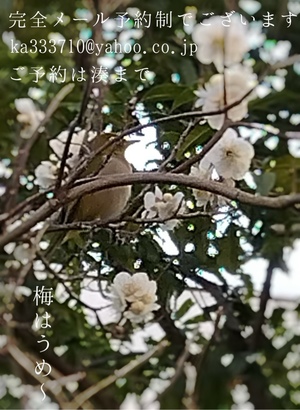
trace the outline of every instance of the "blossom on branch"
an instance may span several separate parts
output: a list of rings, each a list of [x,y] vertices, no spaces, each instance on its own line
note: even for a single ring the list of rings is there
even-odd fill
[[[36,129],[37,129],[41,122],[45,117],[45,113],[36,109],[36,107],[33,102],[30,98],[21,98],[15,100],[15,106],[19,113],[17,116],[17,120],[23,125],[20,135],[22,138],[26,139],[30,138]]]
[[[68,152],[67,163],[69,167],[75,166],[78,160],[79,154],[84,141],[86,137],[86,130],[80,130],[74,132],[72,136],[71,143]],[[50,140],[49,144],[51,148],[55,154],[60,161],[62,159],[66,143],[69,135],[69,131],[63,131],[55,138]],[[89,131],[87,137],[87,141],[91,141],[97,134],[95,132]]]
[[[35,173],[36,178],[34,183],[39,186],[43,189],[47,189],[53,186],[58,174],[58,170],[60,166],[60,160],[62,159],[65,147],[66,142],[68,138],[69,132],[67,131],[62,131],[56,138],[49,141],[49,144],[55,154],[55,158],[49,157],[54,161],[42,161],[40,165],[36,168]],[[68,167],[64,168],[64,173],[67,175],[70,168],[75,166],[79,158],[79,154],[86,136],[86,130],[80,130],[73,133],[71,143],[68,151],[67,162]],[[91,131],[87,135],[87,141],[91,141],[96,135],[96,133]]]
[[[209,204],[211,208],[221,207],[229,204],[230,199],[212,193],[204,190],[192,189],[192,193],[196,201],[196,206],[200,208],[203,207],[205,210]],[[213,166],[202,161],[200,163],[195,165],[191,167],[190,175],[199,179],[216,180],[213,176]],[[230,187],[235,187],[235,182],[231,179],[222,179],[221,181],[217,181]]]
[[[168,230],[173,230],[180,222],[179,220],[171,218],[177,214],[184,211],[184,195],[182,192],[178,192],[174,195],[167,193],[163,194],[159,187],[155,187],[155,193],[147,192],[144,197],[144,204],[145,210],[142,214],[142,218],[152,219],[153,218],[158,217],[163,220],[167,220],[160,226]]]
[[[127,394],[124,400],[121,404],[120,406],[120,410],[140,410],[141,408],[144,410],[160,410],[160,406],[158,401],[150,402],[149,401],[147,391],[146,389],[140,397],[139,397],[134,393],[127,393]]]
[[[36,177],[35,181],[34,181],[36,185],[37,185],[43,189],[47,189],[53,186],[56,180],[57,175],[58,171],[58,167],[56,165],[49,161],[42,161],[40,165],[38,165],[34,172]]]
[[[202,106],[203,112],[212,111],[217,111],[222,109],[226,106],[239,101],[256,85],[256,77],[253,73],[250,68],[242,65],[237,65],[233,67],[225,70],[225,83],[226,97],[225,99],[224,86],[224,74],[217,74],[212,76],[209,81],[204,87],[194,93],[200,98],[196,102],[195,106],[198,107]],[[238,104],[227,111],[228,118],[233,121],[241,121],[248,113],[248,101],[253,97],[253,93],[251,93]],[[214,129],[220,129],[225,121],[225,114],[223,113],[207,117],[208,124]]]
[[[205,169],[209,169],[213,165],[218,175],[226,179],[242,180],[248,170],[250,169],[251,161],[255,154],[252,144],[238,137],[238,135],[236,131],[232,129],[227,129],[219,141],[214,146],[204,157],[201,163]]]
[[[31,252],[30,246],[28,243],[24,243],[15,247],[14,252],[13,250],[13,255],[15,259],[23,264],[25,264],[29,261]]]
[[[157,292],[157,285],[155,281],[149,279],[147,273],[139,272],[132,275],[126,272],[119,272],[116,276],[111,287],[111,297],[114,310],[118,313],[119,318],[124,317],[132,322],[137,323],[149,320],[153,317],[152,312],[159,309],[161,307],[156,303],[157,299],[156,290]]]
[[[206,208],[208,204],[212,204],[214,194],[211,193],[203,190],[193,189],[192,188],[192,193],[196,201],[196,206],[198,207],[202,207]],[[211,173],[209,169],[206,169],[202,167],[201,162],[200,163],[192,166],[189,175],[201,179],[205,179],[210,180],[211,178]]]
[[[247,26],[242,24],[239,16],[233,15],[231,18],[231,22],[229,27],[224,26],[219,16],[214,16],[203,21],[203,25],[199,24],[195,26],[192,35],[192,39],[197,45],[197,51],[196,56],[199,61],[204,64],[214,63],[218,71],[222,72],[224,68],[240,62],[246,52],[250,50],[248,31]]]

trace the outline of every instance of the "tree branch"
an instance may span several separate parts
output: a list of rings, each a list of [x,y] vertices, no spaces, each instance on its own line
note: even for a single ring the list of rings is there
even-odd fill
[[[270,297],[270,292],[271,284],[273,273],[275,266],[273,262],[274,261],[270,261],[267,270],[266,277],[260,297],[260,303],[255,322],[253,326],[253,336],[250,340],[250,347],[252,351],[256,351],[259,345],[261,337],[262,326],[265,320],[265,313],[268,301]]]
[[[63,199],[53,199],[49,200],[43,205],[27,220],[13,230],[4,234],[0,238],[0,248],[27,232],[40,221],[43,221],[50,216],[61,207],[87,194],[112,188],[122,186],[137,184],[157,183],[174,184],[207,191],[246,204],[254,206],[276,209],[283,209],[300,203],[300,194],[283,195],[278,197],[269,197],[250,194],[235,188],[230,188],[218,182],[206,180],[202,180],[188,175],[166,174],[159,173],[139,172],[141,173],[112,175],[102,179],[98,178],[71,189],[64,195]]]
[[[16,198],[19,190],[19,180],[21,175],[24,170],[31,150],[33,146],[41,135],[39,129],[47,123],[51,118],[54,113],[58,108],[61,101],[74,89],[74,84],[69,84],[62,88],[50,103],[45,113],[45,117],[44,118],[33,132],[32,136],[25,142],[23,147],[20,147],[18,154],[15,160],[15,167],[14,172],[10,181],[6,196],[7,198],[5,209],[5,211],[10,210],[12,206],[14,206],[16,202]]]
[[[73,401],[69,405],[68,409],[77,409],[82,406],[85,402],[98,393],[117,381],[119,378],[123,378],[136,369],[149,361],[149,359],[155,355],[160,354],[170,343],[164,340],[156,346],[151,350],[147,352],[143,355],[134,360],[133,360],[119,370],[116,370],[114,374],[107,377],[76,396]]]
[[[201,152],[195,155],[189,159],[172,170],[171,173],[180,173],[186,170],[191,166],[197,162],[204,158],[204,157],[213,147],[221,138],[225,131],[233,124],[230,120],[226,120],[220,130],[217,131],[213,136],[205,145],[201,151]]]

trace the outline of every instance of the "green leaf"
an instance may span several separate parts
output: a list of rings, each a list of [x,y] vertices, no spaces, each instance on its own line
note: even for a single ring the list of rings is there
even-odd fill
[[[201,145],[205,142],[212,136],[213,132],[209,126],[205,125],[198,125],[189,133],[185,141],[177,153],[176,158],[178,160],[182,159],[183,156],[186,151],[188,151],[191,147]]]
[[[297,91],[294,91],[285,89],[284,91],[278,92],[273,91],[268,95],[262,99],[258,98],[249,102],[248,106],[250,110],[254,110],[265,111],[269,113],[276,109],[276,107],[282,107],[282,101],[286,101],[285,108],[292,111],[299,106],[299,95]]]
[[[185,326],[196,324],[203,321],[204,316],[202,315],[196,315],[196,316],[184,322]]]
[[[182,91],[183,87],[175,84],[162,84],[164,85],[159,85],[151,88],[150,90],[146,92],[142,100],[146,101],[151,100],[172,100],[179,94],[177,93],[182,93]]]
[[[272,172],[276,172],[276,182],[274,186],[276,190],[280,187],[280,193],[289,193],[292,191],[299,192],[300,188],[300,182],[298,176],[300,168],[300,159],[294,157],[290,155],[285,155],[276,159],[276,163],[274,167],[270,168]]]
[[[176,319],[179,319],[183,317],[188,311],[193,305],[194,307],[194,303],[190,298],[183,303],[176,313]]]
[[[271,172],[267,172],[261,175],[257,175],[253,174],[254,179],[256,184],[257,184],[257,193],[264,196],[268,195],[275,185],[276,179],[276,173]]]
[[[178,94],[173,103],[172,107],[172,111],[181,106],[182,105],[192,102],[195,98],[195,95],[192,89],[187,88],[180,93]]]
[[[161,135],[158,136],[158,139],[159,143],[167,142],[172,145],[172,146],[176,144],[180,136],[180,133],[178,132],[172,131],[168,131],[166,132],[162,132]]]
[[[218,267],[224,267],[228,272],[235,273],[238,268],[240,263],[239,258],[241,251],[239,238],[237,234],[237,229],[231,225],[230,229],[228,231],[224,237],[219,240],[217,246],[219,253],[216,258]]]

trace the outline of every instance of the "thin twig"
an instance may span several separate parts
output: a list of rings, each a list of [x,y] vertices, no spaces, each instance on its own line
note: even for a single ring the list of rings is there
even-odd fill
[[[77,222],[62,224],[52,224],[49,228],[47,232],[68,231],[74,230],[85,231],[90,231],[107,225],[115,227],[115,224],[123,224],[127,222],[132,222],[140,224],[144,224],[148,225],[156,223],[163,223],[173,219],[183,220],[201,217],[212,217],[217,213],[209,212],[204,212],[201,211],[197,212],[183,214],[177,213],[167,218],[154,218],[148,219],[144,218],[130,217],[118,218],[113,220],[107,221],[103,221],[99,220],[88,222]],[[217,215],[221,214],[219,211]]]
[[[260,297],[260,304],[259,309],[257,313],[255,322],[253,326],[253,331],[252,338],[250,338],[250,345],[252,351],[254,351],[258,348],[261,335],[261,329],[263,324],[265,320],[265,313],[268,301],[270,298],[270,291],[272,278],[275,266],[273,262],[274,261],[270,261],[266,273],[266,277]]]
[[[12,222],[13,222],[18,218],[14,218],[18,215],[23,214],[28,210],[28,211],[33,209],[32,208],[33,204],[44,198],[46,198],[46,194],[50,192],[51,192],[50,188],[49,190],[42,192],[34,194],[21,202],[17,205],[10,211],[6,213],[0,215],[0,223],[2,223],[13,218]]]
[[[19,182],[20,177],[26,166],[29,155],[32,148],[40,136],[41,134],[39,131],[41,127],[45,126],[59,106],[62,101],[74,88],[74,84],[68,84],[61,89],[53,99],[50,103],[45,113],[45,117],[36,128],[33,132],[30,138],[25,142],[24,146],[20,148],[17,156],[15,160],[15,169],[13,173],[12,177],[10,181],[6,196],[7,198],[5,209],[6,212],[11,209],[15,205],[20,185]]]
[[[62,409],[65,408],[63,404],[67,402],[67,398],[61,388],[59,390],[55,380],[54,382],[48,377],[44,375],[39,375],[34,371],[35,365],[33,361],[19,349],[11,338],[7,346],[7,350],[10,355],[18,365],[37,381],[40,385],[44,385],[44,389],[52,394],[55,398]]]
[[[240,121],[232,124],[232,128],[241,127],[239,126],[243,127],[260,130],[264,132],[285,140],[300,139],[300,132],[298,131],[287,131],[284,133],[276,130],[276,128],[271,125],[273,129],[267,129],[267,126],[271,126],[270,125],[255,123],[249,123],[244,121]]]
[[[57,273],[51,268],[50,264],[46,259],[40,251],[38,255],[48,271],[57,279],[60,284],[62,284],[66,292],[70,298],[76,300],[77,303],[86,308],[92,311],[97,315],[97,312],[107,308],[112,305],[110,305],[97,307],[95,308],[90,306],[84,302],[78,297],[73,294],[66,284],[67,281],[61,278],[58,273]],[[61,272],[64,273],[64,271]],[[101,326],[102,328],[102,323]]]
[[[174,375],[173,376],[170,381],[170,384],[165,388],[166,389],[159,394],[158,394],[155,400],[160,402],[163,397],[170,392],[171,389],[177,381],[184,369],[184,365],[190,355],[190,351],[189,350],[191,345],[193,341],[193,337],[192,339],[187,339],[183,350],[176,362],[175,371]]]
[[[188,125],[184,131],[183,131],[174,147],[171,152],[169,156],[165,159],[159,167],[158,170],[159,172],[163,172],[166,168],[166,167],[176,156],[178,151],[182,145],[185,140],[185,139],[193,128],[194,128],[196,124],[194,121],[190,121]]]
[[[171,173],[181,173],[188,169],[194,164],[204,158],[204,157],[214,146],[221,138],[225,131],[231,126],[232,122],[228,120],[226,120],[220,130],[217,131],[213,136],[205,145],[201,151],[201,152],[195,155],[184,162],[172,170]]]
[[[220,307],[217,312],[217,314],[216,318],[214,322],[214,331],[210,339],[204,347],[202,351],[197,358],[195,364],[195,366],[197,370],[197,378],[199,381],[199,379],[204,371],[204,364],[207,357],[210,349],[215,342],[219,331],[219,323],[221,319],[223,312],[223,308]],[[195,397],[195,402],[197,402],[197,400]],[[199,395],[199,392],[197,392],[197,395]]]
[[[68,136],[65,144],[63,153],[59,170],[55,186],[56,192],[60,187],[62,183],[65,168],[73,135],[75,131],[76,127],[80,126],[84,116],[87,106],[90,95],[91,86],[91,82],[88,80],[85,90],[81,105],[79,114],[70,125],[69,130]]]
[[[139,367],[148,362],[150,358],[161,353],[169,344],[165,339],[156,346],[151,350],[147,352],[143,355],[134,360],[133,360],[120,369],[115,371],[113,375],[111,375],[92,386],[76,396],[70,404],[69,402],[69,409],[77,409],[81,407],[84,403],[96,394],[103,390],[114,383],[120,378],[122,378],[134,371]]]

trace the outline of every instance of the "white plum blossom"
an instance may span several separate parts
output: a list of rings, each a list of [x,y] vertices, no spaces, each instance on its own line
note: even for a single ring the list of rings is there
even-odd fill
[[[201,63],[206,64],[214,63],[214,64],[219,72],[223,71],[224,65],[228,67],[241,61],[244,55],[250,48],[248,31],[248,27],[242,24],[241,21],[240,16],[234,14],[231,18],[231,22],[229,27],[225,27],[222,23],[220,16],[214,16],[208,19],[205,19],[202,23],[195,26],[192,35],[192,39],[197,45],[196,57]]]
[[[42,161],[40,165],[36,168],[35,173],[36,178],[34,183],[39,186],[43,189],[47,189],[53,186],[54,182],[55,182],[60,165],[60,160],[62,159],[66,142],[68,138],[69,131],[63,131],[54,139],[50,140],[49,144],[53,151],[55,155],[50,156],[51,161]],[[67,166],[64,170],[65,175],[68,174],[70,169],[75,166],[78,160],[80,151],[81,148],[86,136],[86,130],[76,130],[78,131],[73,133],[71,142],[68,153]],[[87,135],[87,141],[91,141],[96,135],[96,132],[89,131]]]
[[[207,169],[213,165],[218,175],[226,179],[241,180],[249,170],[252,158],[254,157],[255,152],[251,143],[239,137],[236,131],[232,129],[227,129],[221,138],[207,154],[206,154],[201,163],[203,167]]]
[[[153,317],[152,312],[159,309],[161,307],[156,303],[157,299],[156,290],[157,292],[157,283],[153,280],[149,280],[147,273],[139,272],[132,275],[126,272],[120,272],[115,277],[111,286],[111,296],[114,309],[120,318],[128,319],[132,322],[137,323],[149,320]]]
[[[147,400],[147,398],[151,397],[152,398],[153,391],[149,388],[145,390],[144,391],[140,398],[134,393],[127,393],[127,394],[124,400],[121,404],[120,406],[120,410],[158,410],[160,409],[160,405],[158,401]]]
[[[55,155],[50,156],[51,161],[42,161],[40,165],[36,168],[35,173],[36,178],[34,183],[39,186],[43,189],[47,189],[53,186],[55,182],[60,165],[60,160],[62,159],[66,142],[68,138],[69,131],[63,131],[54,139],[50,140],[49,144]],[[75,166],[78,160],[80,151],[83,143],[86,137],[86,131],[78,129],[77,131],[73,133],[71,142],[68,153],[67,165],[64,170],[64,176],[68,174],[70,169]],[[96,135],[97,132],[89,131],[87,135],[87,141],[91,141]]]
[[[213,201],[214,194],[211,193],[203,190],[193,189],[192,188],[192,193],[196,201],[196,206],[199,207],[204,207],[204,210],[205,209],[207,205]],[[200,163],[192,166],[191,170],[189,175],[200,179],[211,179],[211,172],[207,169],[203,168],[200,161]]]
[[[200,208],[203,207],[205,210],[209,204],[213,208],[217,207],[221,207],[227,205],[230,200],[220,195],[217,195],[210,192],[204,190],[192,189],[192,193],[196,201],[196,206]],[[205,163],[203,160],[197,164],[191,167],[191,170],[189,175],[200,179],[215,180],[213,176],[213,170],[209,163]],[[223,179],[222,181],[218,181],[219,183],[227,185],[229,187],[235,187],[235,182],[231,179]]]
[[[15,247],[14,252],[13,250],[13,255],[16,260],[21,262],[22,264],[26,264],[29,260],[30,259],[32,250],[31,249],[29,244],[28,243],[24,243]]]
[[[144,204],[145,210],[142,214],[142,218],[152,219],[153,218],[158,217],[163,220],[167,220],[160,226],[168,230],[172,230],[178,225],[180,221],[176,219],[170,219],[178,213],[183,212],[185,207],[183,197],[184,199],[184,195],[182,192],[178,192],[173,195],[171,193],[167,193],[163,194],[159,187],[155,187],[155,192],[147,192],[144,197]]]
[[[237,102],[248,92],[253,89],[256,83],[256,77],[250,68],[242,65],[238,65],[225,70],[226,98],[226,103],[225,105],[224,88],[224,74],[219,74],[213,75],[205,86],[194,93],[200,98],[196,102],[195,107],[200,107],[201,105],[204,112],[211,111],[217,111],[223,108],[227,105]],[[241,121],[248,113],[248,101],[254,96],[253,92],[237,105],[227,111],[228,118],[233,121]],[[225,121],[225,114],[217,114],[206,118],[209,125],[214,129],[220,129]]]
[[[49,161],[42,161],[40,165],[38,165],[34,172],[36,178],[34,182],[38,186],[43,189],[47,189],[53,186],[56,180],[58,169],[56,165]]]
[[[24,265],[29,261],[32,255],[32,249],[29,243],[23,243],[18,245],[14,242],[11,242],[4,246],[4,248],[5,252],[10,255],[14,257],[15,261],[22,263]]]
[[[15,106],[19,113],[17,116],[17,120],[23,125],[23,127],[20,134],[22,138],[26,139],[30,138],[41,122],[45,117],[45,113],[41,111],[37,110],[37,109],[33,102],[30,98],[21,98],[15,100]]]
[[[290,41],[278,41],[277,43],[274,41],[269,41],[264,44],[264,46],[259,51],[259,55],[261,59],[265,62],[270,64],[274,64],[279,61],[284,61],[289,55],[291,47],[291,45]]]
[[[79,130],[73,133],[71,142],[68,153],[68,157],[67,164],[71,167],[75,166],[83,143],[85,139],[86,134],[86,130]],[[65,145],[68,139],[69,131],[63,131],[55,138],[50,140],[49,144],[51,148],[55,154],[58,159],[61,160],[63,156]],[[96,132],[89,131],[87,140],[90,141],[96,136]]]

